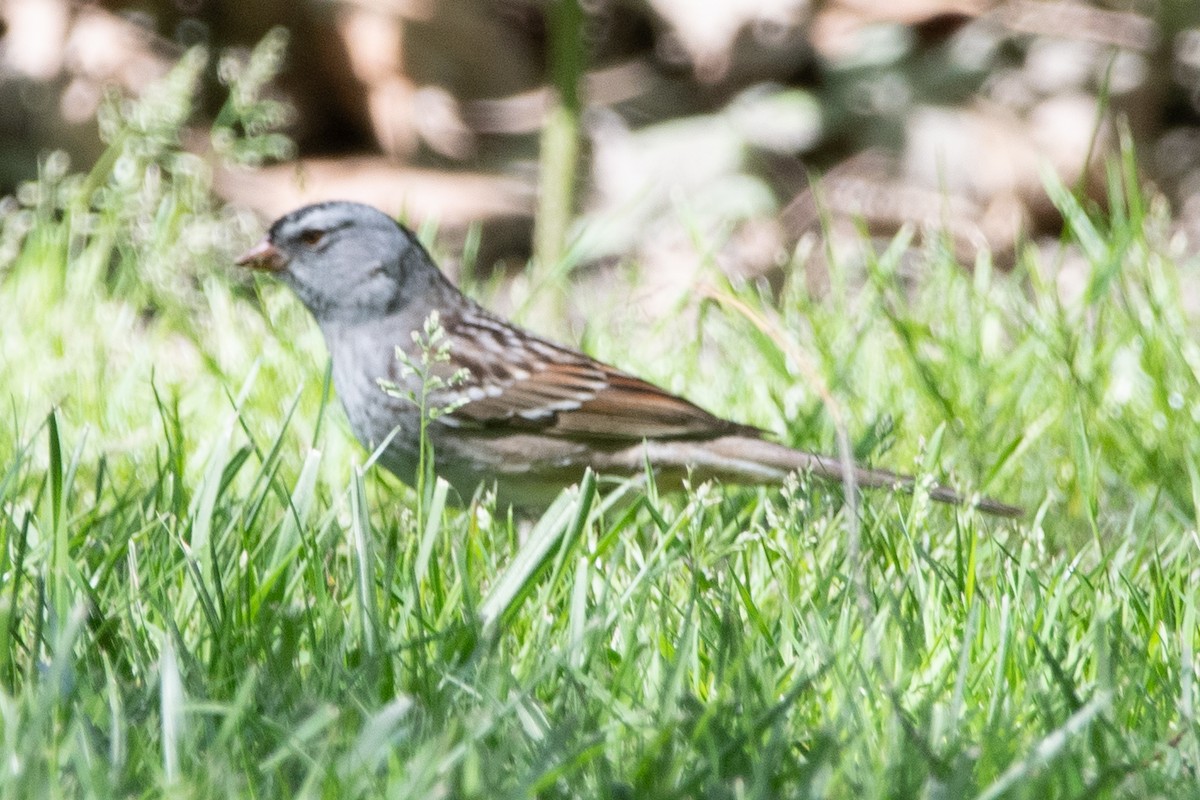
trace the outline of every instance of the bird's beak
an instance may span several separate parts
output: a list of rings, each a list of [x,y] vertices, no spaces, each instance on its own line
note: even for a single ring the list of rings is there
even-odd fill
[[[235,261],[237,265],[253,269],[274,272],[282,271],[286,266],[286,260],[282,252],[273,245],[268,238],[264,237],[259,243],[243,254]]]

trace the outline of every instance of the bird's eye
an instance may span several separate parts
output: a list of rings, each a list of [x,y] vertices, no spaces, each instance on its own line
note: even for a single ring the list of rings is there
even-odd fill
[[[299,239],[306,245],[311,246],[315,246],[321,242],[325,236],[325,231],[317,229],[306,229],[300,233]]]

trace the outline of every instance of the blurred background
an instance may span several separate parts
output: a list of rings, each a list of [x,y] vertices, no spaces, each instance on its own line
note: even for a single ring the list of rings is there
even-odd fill
[[[1019,242],[1057,242],[1061,222],[1043,187],[1047,169],[1100,206],[1108,195],[1106,166],[1125,143],[1152,195],[1169,209],[1169,235],[1183,249],[1200,231],[1200,3],[1141,0],[1085,3],[1044,0],[710,0],[260,0],[154,0],[82,3],[63,0],[0,0],[0,192],[11,193],[35,177],[50,152],[65,154],[72,170],[85,170],[105,151],[103,107],[114,94],[136,99],[197,44],[225,55],[208,61],[190,151],[213,151],[212,120],[222,113],[220,82],[266,36],[287,37],[282,75],[269,84],[275,126],[288,138],[248,169],[211,158],[217,199],[269,219],[306,201],[339,197],[368,201],[415,223],[435,223],[451,249],[470,240],[481,264],[524,264],[533,250],[544,126],[559,107],[573,114],[570,188],[555,201],[567,207],[573,253],[582,264],[636,258],[652,281],[686,282],[700,255],[732,275],[774,281],[800,245],[810,242],[806,281],[820,291],[829,245],[811,246],[814,232],[827,231],[841,256],[910,225],[919,237],[936,231],[967,267],[984,251],[1001,267],[1011,265]]]

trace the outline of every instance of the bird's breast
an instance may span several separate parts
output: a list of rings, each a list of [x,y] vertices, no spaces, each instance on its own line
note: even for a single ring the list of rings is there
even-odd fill
[[[395,353],[397,344],[395,335],[380,327],[357,325],[353,326],[332,326],[324,331],[331,357],[333,382],[354,433],[363,445],[372,450],[391,436],[390,450],[396,450],[398,455],[411,450],[415,452],[419,435],[419,412],[406,395],[414,390],[397,367]],[[381,385],[381,381],[400,384],[390,392]]]

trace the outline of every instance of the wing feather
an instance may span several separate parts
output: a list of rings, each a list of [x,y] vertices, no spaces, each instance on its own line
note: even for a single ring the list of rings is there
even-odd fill
[[[447,405],[451,399],[465,397],[468,401],[441,419],[451,425],[489,429],[498,433],[534,431],[569,438],[609,440],[615,442],[671,438],[705,439],[732,434],[759,436],[760,430],[724,420],[646,381],[511,326],[476,307],[442,323],[450,338],[452,366],[467,368],[467,382],[445,391],[433,401]]]

